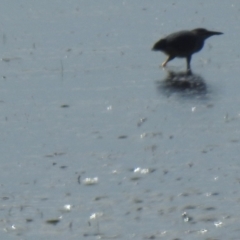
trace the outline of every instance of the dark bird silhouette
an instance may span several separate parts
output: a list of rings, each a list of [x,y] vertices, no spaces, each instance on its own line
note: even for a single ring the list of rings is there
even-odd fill
[[[214,35],[218,35],[223,34],[222,32],[210,31],[202,28],[198,28],[190,31],[181,31],[174,33],[171,34],[155,43],[152,49],[152,50],[157,51],[161,51],[165,53],[169,57],[162,63],[162,67],[166,66],[168,62],[175,58],[175,57],[186,58],[187,64],[187,71],[191,71],[190,63],[191,61],[192,54],[196,53],[202,49],[204,45],[204,41],[208,38]]]

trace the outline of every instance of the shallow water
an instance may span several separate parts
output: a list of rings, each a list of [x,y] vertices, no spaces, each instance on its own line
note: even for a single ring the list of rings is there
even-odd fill
[[[240,6],[239,2],[196,1],[176,3],[172,1],[141,1],[135,2],[102,0],[97,2],[89,1],[67,1],[16,2],[15,7],[7,2],[0,8],[2,41],[0,66],[2,79],[0,83],[1,125],[1,154],[0,195],[1,199],[0,224],[1,235],[6,239],[182,239],[239,239],[239,167],[239,132],[240,126],[239,91],[240,87],[239,74],[239,14]],[[200,26],[225,33],[208,39],[203,50],[193,56],[192,65],[193,73],[191,77],[182,74],[186,66],[185,60],[177,59],[169,62],[167,71],[158,67],[165,59],[164,54],[150,51],[154,42],[172,32],[183,29],[192,29]]]

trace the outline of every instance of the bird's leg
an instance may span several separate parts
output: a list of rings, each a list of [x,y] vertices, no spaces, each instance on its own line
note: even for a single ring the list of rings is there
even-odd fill
[[[168,58],[162,63],[162,67],[165,67],[169,61],[170,61],[176,57],[173,56],[168,56]]]
[[[189,55],[189,57],[188,55],[186,59],[187,61],[187,71],[191,71],[190,63],[191,59],[191,55]]]

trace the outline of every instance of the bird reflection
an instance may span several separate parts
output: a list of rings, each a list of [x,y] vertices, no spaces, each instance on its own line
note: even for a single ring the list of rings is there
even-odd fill
[[[157,87],[160,92],[165,94],[169,96],[174,93],[183,93],[185,97],[186,96],[203,96],[207,94],[207,86],[203,78],[199,75],[195,74],[190,70],[183,72],[167,71],[168,73],[167,75],[163,80],[157,81]]]

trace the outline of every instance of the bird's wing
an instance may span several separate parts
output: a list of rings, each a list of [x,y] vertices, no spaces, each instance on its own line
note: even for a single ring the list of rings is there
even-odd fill
[[[193,53],[196,47],[197,41],[196,36],[190,32],[188,31],[182,31],[180,32],[174,33],[170,35],[166,38],[167,40],[167,45],[171,47],[171,49],[179,54],[187,55],[188,54]]]

